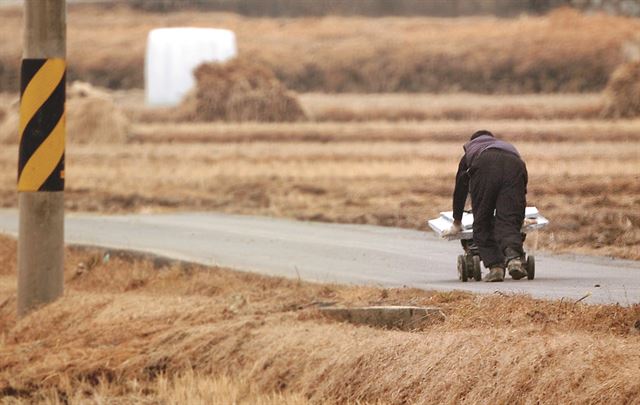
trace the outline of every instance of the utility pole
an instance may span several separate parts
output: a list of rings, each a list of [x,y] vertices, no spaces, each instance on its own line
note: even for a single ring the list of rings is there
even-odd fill
[[[65,102],[66,52],[66,9],[65,0],[24,0],[24,46],[21,73],[21,93],[19,135],[20,139],[18,173],[19,234],[18,243],[18,316],[22,316],[42,305],[53,301],[62,295],[64,278],[63,268],[64,252],[64,196]]]

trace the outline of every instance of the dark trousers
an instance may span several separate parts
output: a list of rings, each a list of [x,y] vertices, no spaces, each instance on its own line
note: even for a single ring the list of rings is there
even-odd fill
[[[470,191],[474,216],[473,231],[473,238],[485,267],[505,267],[505,251],[510,252],[508,256],[524,256],[521,228],[523,224],[526,205],[526,190],[528,178],[526,165],[517,155],[498,149],[488,149],[480,154],[475,160],[470,171]]]

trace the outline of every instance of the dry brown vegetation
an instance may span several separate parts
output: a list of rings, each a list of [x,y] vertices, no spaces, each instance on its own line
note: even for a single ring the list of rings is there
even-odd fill
[[[7,143],[16,143],[18,139],[19,115],[18,116],[19,108],[19,97],[20,96],[6,93],[0,93],[0,145]]]
[[[604,115],[613,118],[625,118],[636,117],[640,115],[640,62],[632,62],[620,66],[613,73],[605,90],[606,100],[606,104],[604,110]]]
[[[374,94],[349,94],[305,93],[298,96],[310,118],[317,121],[416,121],[429,120],[450,121],[473,120],[554,120],[599,119],[603,117],[603,109],[607,99],[600,94],[593,93],[581,94],[551,94],[487,95],[467,93],[439,94],[416,94],[396,93]]]
[[[182,121],[237,121],[284,122],[301,120],[305,118],[305,114],[294,93],[288,91],[268,68],[243,58],[237,58],[223,64],[216,63],[204,64],[198,67],[194,72],[196,80],[196,87],[185,98],[180,106],[174,112],[175,119]]]
[[[65,297],[21,320],[15,318],[15,242],[0,237],[0,395],[3,401],[22,403],[211,403],[282,404],[323,403],[640,403],[638,307],[594,306],[571,302],[551,302],[524,297],[314,284],[197,266],[75,248],[67,253]],[[287,123],[173,123],[141,107],[140,91],[108,93],[91,88],[69,99],[68,114],[82,124],[69,126],[66,208],[107,213],[158,210],[204,210],[289,217],[297,219],[425,228],[424,221],[450,206],[454,174],[463,144],[472,132],[483,127],[516,144],[527,162],[530,174],[529,203],[538,206],[552,222],[533,243],[547,250],[640,259],[640,120],[603,121],[602,109],[610,100],[595,94],[488,96],[466,94],[300,95],[300,101],[312,121]],[[266,63],[288,87],[329,91],[466,90],[485,92],[600,90],[623,57],[620,48],[639,27],[635,20],[561,11],[549,16],[514,19],[470,18],[456,20],[384,18],[254,19],[219,13],[185,12],[162,15],[115,8],[69,7],[69,76],[111,87],[141,87],[145,35],[150,28],[177,25],[218,26],[235,30],[242,53]],[[328,304],[401,304],[441,306],[447,315],[446,323],[411,332],[389,331],[334,323],[322,318],[316,308]],[[13,134],[16,95],[0,95],[0,207],[15,207],[16,139]],[[12,88],[17,74],[20,43],[0,42],[0,89]],[[3,37],[21,31],[21,13],[14,9],[0,9]],[[85,136],[93,128],[119,129],[116,135]]]
[[[386,93],[368,94],[346,93],[296,93],[296,97],[309,120],[319,122],[349,122],[384,121],[388,122],[415,121],[464,121],[527,120],[526,125],[547,120],[600,120],[607,118],[606,109],[610,98],[603,93],[491,95],[468,93],[429,94],[423,93]],[[176,113],[170,109],[146,109],[143,90],[121,90],[111,92],[117,102],[133,121],[149,123],[171,120]],[[2,96],[0,92],[0,109],[2,105]]]
[[[110,142],[119,143],[125,141],[130,130],[130,122],[121,109],[115,105],[112,97],[109,93],[93,88],[89,83],[75,82],[70,85],[67,96],[66,115],[67,132],[70,136],[70,142],[77,143],[106,143]]]
[[[634,19],[601,15],[586,16],[572,10],[559,10],[548,16],[502,19],[487,17],[470,17],[458,19],[416,18],[380,18],[342,17],[278,19],[250,18],[231,14],[191,11],[162,14],[133,11],[124,7],[102,8],[70,6],[68,19],[69,80],[80,80],[111,88],[143,87],[143,61],[146,37],[150,29],[167,26],[199,26],[228,28],[236,32],[241,55],[268,65],[288,88],[299,91],[348,92],[428,92],[455,91],[520,93],[525,92],[577,92],[602,90],[616,67],[625,61],[622,48],[638,31],[640,23]],[[1,41],[0,46],[0,90],[17,91],[21,41]],[[4,7],[0,12],[0,35],[4,38],[15,38],[22,28],[21,9]]]
[[[565,0],[527,1],[501,0],[480,0],[450,1],[444,2],[440,0],[396,0],[392,2],[376,0],[359,0],[355,2],[338,2],[331,0],[300,1],[296,0],[211,0],[186,2],[182,0],[118,0],[121,2],[143,10],[158,12],[176,11],[185,8],[201,10],[223,10],[246,15],[275,17],[284,16],[360,15],[373,16],[395,15],[414,16],[452,16],[486,14],[497,14],[503,16],[512,16],[527,12],[532,13],[538,13],[548,11],[554,7],[565,6],[570,2]],[[582,2],[571,1],[574,5],[585,9],[589,9],[589,2]],[[613,2],[609,1],[607,5],[610,9],[623,8]]]
[[[125,142],[130,131],[130,122],[128,118],[119,106],[115,105],[112,95],[107,91],[95,88],[88,83],[78,82],[72,82],[67,91],[67,99],[65,111],[67,138],[70,142],[80,144],[103,143],[120,143]],[[0,108],[6,111],[4,119],[0,113],[0,145],[18,143],[19,103],[18,95],[12,96],[3,93],[0,97]]]
[[[387,289],[318,284],[157,260],[143,260],[130,255],[87,249],[72,249],[66,254],[65,297],[19,321],[15,319],[15,241],[2,237],[0,243],[0,392],[5,401],[63,403],[212,403],[233,403],[296,404],[309,403],[555,403],[634,404],[640,397],[640,381],[636,378],[640,360],[640,336],[635,324],[640,317],[640,306],[596,305],[531,299],[525,296],[477,295],[459,292],[432,292],[413,289]],[[331,304],[345,305],[380,304],[436,305],[447,314],[446,322],[411,332],[391,331],[336,323],[323,319],[316,308]]]
[[[550,218],[552,224],[539,234],[538,248],[551,251],[608,255],[640,260],[640,122],[632,120],[565,119],[527,120],[512,119],[448,120],[447,112],[456,107],[481,118],[484,111],[507,116],[513,98],[478,96],[466,96],[380,95],[380,103],[387,103],[389,114],[400,113],[415,104],[435,103],[443,114],[430,121],[370,121],[271,123],[134,123],[125,142],[84,145],[71,142],[67,155],[67,207],[71,210],[118,212],[158,210],[204,210],[285,217],[307,220],[384,225],[425,229],[425,220],[450,207],[454,175],[463,144],[476,129],[485,128],[516,144],[527,161],[530,177],[528,200]],[[562,96],[524,96],[517,104],[521,110],[535,111],[543,103],[550,117],[560,116],[573,107],[588,110],[602,102],[598,95],[585,96],[581,103],[571,94],[565,101]],[[15,182],[16,145],[0,149],[0,206],[16,207]],[[369,96],[344,95],[335,99],[336,106],[358,106],[357,115],[374,116],[366,107],[375,108],[377,102]],[[303,105],[312,112],[332,110],[329,96],[302,95]],[[129,102],[121,102],[129,112]],[[116,99],[127,100],[121,93]]]

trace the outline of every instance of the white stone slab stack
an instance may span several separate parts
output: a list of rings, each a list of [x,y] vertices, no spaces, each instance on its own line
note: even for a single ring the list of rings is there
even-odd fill
[[[194,87],[195,81],[193,70],[202,63],[211,62],[223,62],[237,56],[237,47],[235,34],[231,31],[222,29],[183,27],[185,28],[161,28],[150,31],[148,36],[145,63],[145,91],[147,104],[153,106],[174,106],[180,103],[185,94]]]
[[[521,231],[525,233],[545,227],[550,221],[541,215],[536,207],[526,207],[525,212],[525,220]],[[446,212],[441,212],[439,217],[428,221],[429,226],[438,236],[443,237],[444,232],[450,229],[453,224],[453,211],[448,211]],[[462,232],[455,235],[448,236],[445,238],[451,240],[460,239],[473,239],[473,232],[472,228],[473,224],[473,214],[464,212],[462,220]]]

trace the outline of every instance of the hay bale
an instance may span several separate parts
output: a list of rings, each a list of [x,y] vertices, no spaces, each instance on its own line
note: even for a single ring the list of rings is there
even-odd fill
[[[624,64],[618,67],[611,76],[605,90],[605,98],[604,115],[609,118],[630,118],[640,116],[640,61],[637,61]]]
[[[130,128],[129,120],[120,109],[114,103],[109,93],[95,88],[88,83],[74,82],[69,87],[67,92],[66,111],[66,130],[68,142],[81,144],[92,143],[114,143],[125,142]],[[19,110],[19,104],[17,100],[10,106],[5,108],[5,120],[0,122],[0,144],[15,144],[18,140]]]
[[[123,112],[115,104],[110,94],[104,91],[95,88],[88,83],[74,82],[69,88],[67,99],[67,134],[69,142],[82,144],[91,143],[118,143],[125,142],[130,128],[130,122]]]
[[[230,121],[263,121],[267,122],[290,121],[296,121],[305,119],[306,115],[295,94],[287,90],[285,86],[276,78],[273,72],[264,66],[241,59],[237,59],[223,64],[217,63],[209,63],[201,65],[194,72],[196,79],[196,88],[186,96],[183,102],[177,109],[177,120],[212,121],[225,120]]]

